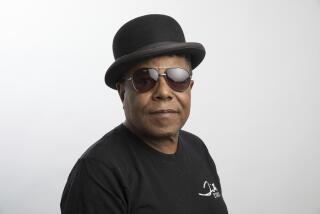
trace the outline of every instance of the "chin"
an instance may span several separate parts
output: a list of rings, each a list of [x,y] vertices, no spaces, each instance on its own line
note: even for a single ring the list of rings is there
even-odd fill
[[[180,129],[178,126],[161,126],[163,127],[156,126],[152,126],[152,125],[148,127],[144,130],[146,131],[145,134],[151,136],[161,138],[165,138],[177,135]]]

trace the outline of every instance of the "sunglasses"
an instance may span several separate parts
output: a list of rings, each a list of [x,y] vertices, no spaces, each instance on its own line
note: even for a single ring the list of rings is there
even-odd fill
[[[156,84],[159,80],[159,76],[164,76],[165,80],[169,87],[175,91],[182,92],[186,90],[189,86],[191,81],[191,75],[192,77],[191,71],[188,71],[185,69],[177,67],[173,67],[175,68],[166,68],[165,72],[161,74],[159,70],[155,68],[141,68],[137,70],[135,70],[132,74],[127,80],[131,80],[134,88],[137,91],[141,93],[146,92],[152,89]]]

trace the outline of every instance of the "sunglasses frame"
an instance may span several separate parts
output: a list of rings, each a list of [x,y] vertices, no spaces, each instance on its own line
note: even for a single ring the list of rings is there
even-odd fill
[[[157,81],[156,82],[153,87],[146,91],[145,92],[149,91],[156,86],[156,85],[159,81],[159,79],[162,75],[164,77],[167,85],[173,90],[178,92],[182,92],[186,90],[190,85],[192,78],[192,70],[188,70],[184,68],[178,67],[158,67],[154,68],[143,67],[138,69],[137,69],[132,72],[129,77],[129,78],[124,79],[126,80],[131,81],[133,87],[137,92],[144,93],[144,92],[139,91],[135,86],[133,79],[133,74],[138,71],[146,69],[153,69],[157,71],[158,77]],[[170,69],[175,69],[173,68],[178,68],[183,70],[186,71],[189,75],[189,77],[188,77],[190,80],[188,87],[185,89],[181,91],[173,89],[168,82],[169,81],[167,75],[167,70]],[[158,69],[165,69],[164,73],[160,73],[160,70]]]

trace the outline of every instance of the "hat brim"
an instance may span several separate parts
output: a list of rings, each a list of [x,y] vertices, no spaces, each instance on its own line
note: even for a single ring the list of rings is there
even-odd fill
[[[201,43],[187,42],[183,43],[177,42],[162,42],[160,43],[156,43],[149,46],[144,47],[132,53],[123,56],[116,59],[113,63],[107,70],[105,76],[105,83],[113,89],[116,89],[116,84],[124,73],[133,66],[138,63],[146,59],[162,55],[173,54],[189,54],[191,57],[191,61],[192,69],[196,68],[201,62],[205,56],[205,49]]]

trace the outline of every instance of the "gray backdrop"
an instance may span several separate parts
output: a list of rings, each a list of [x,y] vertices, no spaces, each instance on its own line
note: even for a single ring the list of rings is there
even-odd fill
[[[151,1],[64,0],[12,0],[0,3],[0,93],[1,97],[0,126],[1,147],[0,164],[0,214],[59,214],[59,202],[68,175],[77,158],[93,143],[124,120],[120,100],[115,92],[104,85],[104,72],[113,61],[111,46],[114,33],[123,23],[135,17],[149,13],[164,13],[175,17],[183,27],[188,41],[203,42],[208,54],[202,64],[195,70],[192,109],[190,118],[184,128],[200,136],[205,142],[216,163],[222,184],[223,192],[230,213],[245,214],[281,214],[320,213],[320,171],[319,83],[320,73],[320,0],[244,0],[214,1],[210,0],[176,1],[171,0]]]

